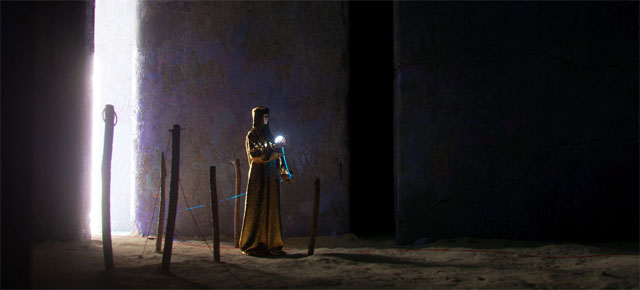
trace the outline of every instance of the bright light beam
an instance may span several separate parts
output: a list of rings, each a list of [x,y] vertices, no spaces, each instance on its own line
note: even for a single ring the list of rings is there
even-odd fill
[[[106,104],[113,104],[118,117],[118,123],[114,129],[114,135],[111,178],[111,232],[125,232],[133,230],[133,194],[135,171],[133,139],[136,135],[137,81],[137,31],[138,27],[137,12],[137,0],[97,0],[95,4],[94,41],[95,49],[94,53],[92,82],[93,90],[92,126],[91,191],[90,228],[93,234],[101,234],[101,164],[103,151],[104,125],[102,118],[102,111]]]

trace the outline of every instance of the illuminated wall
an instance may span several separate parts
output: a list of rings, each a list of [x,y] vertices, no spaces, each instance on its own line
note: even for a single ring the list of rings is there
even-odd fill
[[[160,152],[167,153],[167,168],[170,168],[170,128],[176,123],[183,126],[180,177],[190,207],[209,203],[209,166],[216,165],[219,200],[235,195],[235,173],[232,161],[240,158],[242,169],[242,192],[246,187],[248,163],[244,147],[245,136],[251,126],[251,108],[261,105],[269,107],[272,133],[285,135],[288,141],[287,160],[296,177],[294,183],[281,187],[282,227],[285,236],[309,235],[311,221],[313,194],[313,180],[318,176],[321,181],[321,194],[319,234],[343,233],[348,231],[348,159],[345,130],[345,101],[348,79],[345,7],[339,2],[318,3],[314,2],[161,2],[149,1],[142,4],[140,17],[139,134],[135,147],[141,153],[137,161],[137,229],[146,233],[153,212],[160,180]],[[176,236],[197,236],[196,222],[204,234],[211,235],[210,207],[200,207],[189,212],[181,189],[178,205]],[[232,237],[233,199],[220,204],[221,229],[223,234]],[[158,209],[156,207],[150,230],[155,234]],[[195,214],[196,223],[189,213]]]
[[[583,240],[638,239],[638,3],[558,3],[554,5],[539,3],[445,3],[397,2],[395,13],[396,77],[395,116],[396,148],[397,240],[402,243],[446,237],[467,236],[522,239],[579,239]]]
[[[91,221],[91,229],[94,234],[101,234],[101,211],[102,181],[101,171],[104,141],[104,131],[105,125],[101,114],[107,103],[113,105],[117,116],[117,123],[114,129],[111,169],[111,231],[132,231],[134,217],[132,213],[133,187],[133,173],[134,146],[133,142],[135,134],[137,86],[136,64],[138,51],[136,46],[138,21],[136,1],[124,0],[98,0],[95,4],[95,48],[93,62],[93,97],[92,176]]]

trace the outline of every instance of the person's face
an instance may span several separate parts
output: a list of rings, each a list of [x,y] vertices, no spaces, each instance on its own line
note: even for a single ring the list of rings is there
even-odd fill
[[[269,120],[269,116],[268,114],[264,114],[263,117],[264,125],[268,125]]]

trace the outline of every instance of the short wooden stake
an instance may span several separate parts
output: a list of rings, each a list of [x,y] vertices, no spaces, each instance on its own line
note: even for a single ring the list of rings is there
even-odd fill
[[[103,252],[106,271],[114,268],[114,262],[112,248],[110,221],[110,191],[111,169],[113,142],[115,112],[113,105],[106,105],[104,111],[103,117],[105,122],[105,129],[103,153],[102,168],[102,230]]]
[[[161,172],[160,195],[160,205],[158,225],[157,235],[156,242],[156,252],[161,252],[162,240],[164,232],[165,204],[166,203],[165,198],[165,191],[166,169],[164,151],[161,155]]]
[[[218,207],[218,201],[216,185],[216,166],[210,166],[210,178],[211,200],[212,221],[213,227],[213,234],[214,242],[213,240],[214,252],[214,259],[216,262],[220,262],[220,243],[219,230]]]
[[[318,217],[319,205],[320,183],[319,178],[316,178],[315,183],[314,203],[313,214],[312,229],[311,229],[309,245],[308,251],[308,255],[313,255],[314,253],[315,242],[317,229]]]
[[[241,179],[240,160],[236,158],[235,162],[236,182],[236,189],[235,193],[236,197],[235,199],[234,218],[234,247],[239,249],[239,243],[240,233],[241,229],[239,228],[239,224],[242,219],[240,209],[240,201],[239,197],[241,188]]]
[[[179,178],[180,140],[180,125],[174,124],[172,131],[172,151],[170,188],[169,199],[169,210],[168,215],[164,249],[162,260],[162,269],[169,272],[175,226],[175,222],[177,210]]]

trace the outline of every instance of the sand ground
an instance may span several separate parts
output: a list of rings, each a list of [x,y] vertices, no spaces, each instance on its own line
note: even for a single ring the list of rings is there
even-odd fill
[[[39,288],[293,288],[431,288],[438,289],[467,288],[509,289],[522,288],[568,288],[572,289],[639,288],[640,266],[637,243],[606,243],[592,244],[550,243],[464,238],[438,241],[420,246],[398,246],[390,239],[360,239],[350,233],[338,237],[322,236],[317,238],[314,256],[307,256],[308,238],[285,238],[287,256],[262,258],[243,256],[227,238],[221,244],[221,263],[214,263],[212,250],[204,241],[186,240],[175,241],[169,273],[160,269],[162,254],[155,252],[155,240],[135,235],[113,236],[115,269],[105,272],[101,238],[97,235],[87,242],[61,242],[47,241],[34,244],[32,250],[32,288]]]

